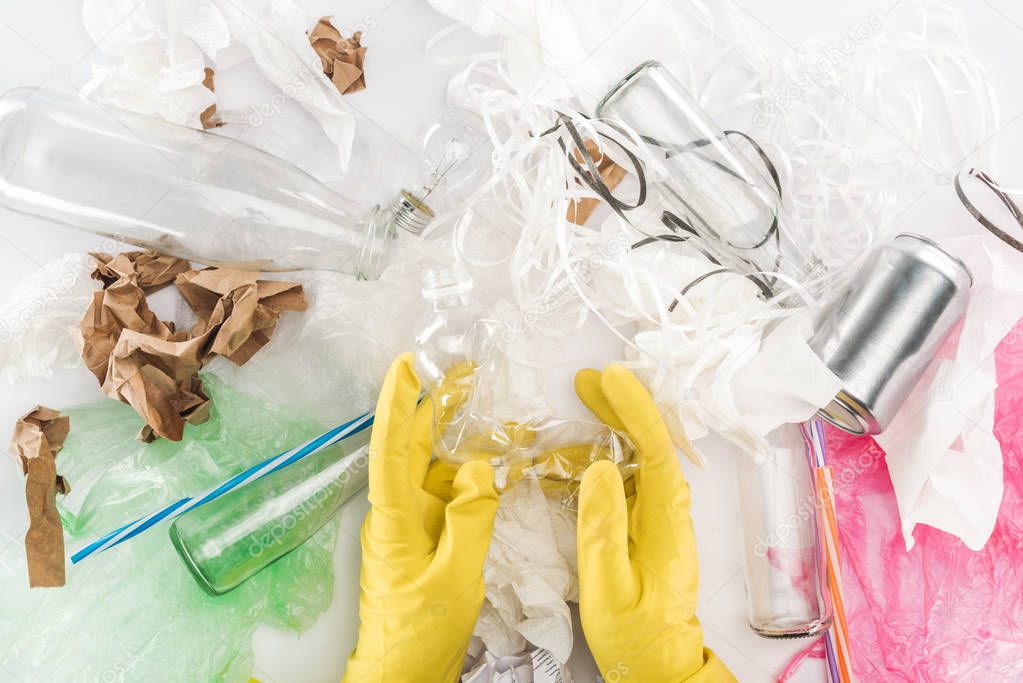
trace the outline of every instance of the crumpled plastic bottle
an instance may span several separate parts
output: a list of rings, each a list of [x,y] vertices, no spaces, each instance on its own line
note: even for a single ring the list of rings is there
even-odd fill
[[[29,591],[22,542],[0,535],[0,585],[4,585],[0,629],[4,636],[0,665],[18,680],[38,680],[41,672],[51,681],[171,681],[248,682],[253,666],[252,635],[261,623],[298,632],[310,627],[330,603],[333,587],[332,553],[337,531],[336,519],[320,530],[309,541],[227,595],[214,598],[203,592],[178,558],[164,530],[158,528],[69,569],[65,588]],[[64,411],[71,419],[72,430],[58,459],[58,468],[71,484],[71,494],[59,501],[68,550],[174,499],[202,491],[272,453],[302,442],[322,432],[325,426],[275,404],[240,394],[210,376],[204,377],[214,404],[211,420],[188,429],[182,442],[160,440],[148,445],[134,439],[141,422],[130,407],[110,400]]]

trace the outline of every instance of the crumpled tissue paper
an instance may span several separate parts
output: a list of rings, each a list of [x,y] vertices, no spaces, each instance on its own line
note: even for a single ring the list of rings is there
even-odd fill
[[[621,328],[634,324],[636,333],[626,340],[626,363],[651,390],[675,442],[697,465],[704,466],[698,442],[712,432],[722,436],[751,457],[768,452],[767,435],[782,424],[805,421],[834,397],[842,383],[808,347],[807,340],[812,333],[812,311],[792,313],[772,327],[779,316],[778,309],[760,299],[756,285],[738,274],[708,279],[687,292],[673,312],[668,309],[681,283],[694,281],[717,267],[713,264],[681,249],[649,246],[638,249],[600,250],[609,254],[591,276],[592,299],[602,301],[602,310],[609,321]],[[603,223],[611,235],[617,228],[613,216]],[[688,447],[687,437],[694,442],[697,450]]]
[[[558,497],[545,495],[536,476],[527,476],[502,493],[484,571],[485,599],[474,634],[481,640],[486,652],[495,657],[513,657],[534,649],[546,650],[556,663],[566,663],[573,648],[572,617],[567,601],[578,601],[576,554],[576,521],[574,511],[568,509]]]
[[[887,430],[874,439],[886,453],[907,549],[914,546],[914,528],[921,523],[960,537],[969,549],[980,550],[986,543],[994,527],[1003,492],[1001,448],[993,433],[996,379],[994,351],[1005,336],[1018,336],[1018,322],[1023,316],[1023,272],[1018,265],[1019,255],[989,234],[941,239],[942,246],[966,263],[975,277],[967,312],[959,332],[954,331]]]
[[[169,0],[166,4],[166,28],[155,21],[144,4],[130,0],[84,0],[82,12],[86,29],[96,42],[98,50],[112,59],[114,64],[93,64],[93,76],[82,91],[95,101],[197,128],[203,127],[203,116],[217,101],[209,83],[208,62],[216,63],[219,54],[238,45],[247,49],[262,72],[281,92],[301,105],[314,117],[337,148],[341,167],[346,169],[354,138],[355,119],[342,102],[340,94],[322,71],[322,66],[306,35],[307,19],[302,9],[290,0]]]
[[[194,8],[201,4],[203,11],[194,15],[194,21],[178,28],[184,32],[168,35],[151,17],[145,3],[128,0],[85,0],[82,9],[83,21],[98,50],[114,60],[113,65],[94,63],[92,79],[83,87],[83,93],[95,101],[195,128],[201,127],[200,115],[216,102],[213,92],[204,85],[206,63],[203,48],[191,37],[195,35],[210,36],[202,45],[215,55],[216,49],[225,45],[226,27],[218,11],[208,1],[184,3]],[[206,28],[200,30],[195,22],[201,21]],[[170,9],[176,3],[168,3]]]
[[[265,76],[287,96],[301,105],[315,118],[331,141],[337,147],[341,169],[347,169],[355,132],[355,118],[343,103],[341,95],[323,72],[321,61],[311,45],[306,32],[308,25],[304,11],[295,3],[289,0],[213,0],[221,12],[234,40],[246,47]]]
[[[669,60],[684,42],[676,20],[676,13],[670,0],[651,0],[638,5],[610,0],[555,0],[551,2],[517,2],[513,0],[430,0],[430,4],[439,12],[468,25],[475,32],[485,36],[502,36],[505,40],[504,53],[513,83],[522,97],[562,98],[574,96],[591,109],[615,83],[641,62],[652,59]]]

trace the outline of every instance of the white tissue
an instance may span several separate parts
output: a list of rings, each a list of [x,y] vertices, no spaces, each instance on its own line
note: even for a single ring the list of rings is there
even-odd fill
[[[312,115],[338,150],[339,165],[346,169],[353,144],[355,121],[335,87],[323,73],[321,62],[310,45],[306,31],[310,26],[304,11],[292,0],[167,0],[165,28],[152,19],[145,4],[129,0],[83,0],[83,19],[87,30],[97,44],[97,50],[112,58],[112,64],[93,64],[93,77],[82,90],[96,101],[196,128],[201,127],[200,114],[216,101],[214,94],[203,85],[206,65],[215,65],[219,53],[239,45],[247,49],[265,76],[279,89],[281,98],[294,100]],[[256,105],[255,110],[261,113],[270,103]],[[234,64],[237,55],[228,58]]]
[[[171,35],[179,35],[190,39],[212,60],[216,60],[219,51],[229,46],[231,41],[230,31],[223,16],[211,0],[173,0],[166,3],[168,29]]]
[[[0,311],[0,372],[12,383],[22,379],[52,377],[54,369],[79,367],[82,363],[72,335],[72,329],[81,319],[99,283],[91,279],[93,260],[88,254],[69,254],[43,266],[40,270],[21,279],[12,293],[8,302]]]
[[[994,527],[1003,493],[1001,448],[993,433],[995,389],[997,385],[993,351],[1023,315],[1023,271],[1017,265],[1019,255],[991,235],[942,239],[942,246],[966,262],[974,277],[970,303],[956,345],[954,337],[947,343],[886,431],[874,438],[887,454],[887,462],[900,513],[907,550],[914,546],[913,531],[917,524],[926,524],[960,537],[969,548],[977,551],[984,546]]]
[[[110,65],[94,63],[92,79],[83,86],[83,92],[95,101],[192,127],[200,127],[200,114],[216,101],[214,95],[203,85],[205,62],[202,48],[185,35],[169,36],[150,16],[145,4],[127,0],[84,0],[82,12],[85,28],[97,43],[97,50],[114,59]],[[209,22],[214,22],[216,18],[206,15]],[[191,30],[199,31],[194,25]]]
[[[341,95],[322,71],[322,63],[310,45],[306,31],[309,27],[304,11],[291,0],[212,0],[222,13],[234,40],[245,46],[251,53],[257,65],[268,79],[281,90],[281,94],[296,101],[314,117],[337,148],[341,167],[347,169],[355,131],[355,119],[343,102]]]
[[[828,404],[841,389],[842,381],[820,359],[810,348],[807,341],[814,331],[810,312],[804,311],[781,322],[765,336],[756,354],[738,370],[731,384],[736,407],[750,430],[761,436],[765,436],[784,424],[802,422],[812,417],[820,407]]]
[[[505,37],[504,54],[512,81],[521,97],[550,98],[576,97],[588,108],[594,107],[605,92],[639,63],[652,59],[665,60],[676,54],[683,40],[676,24],[674,5],[667,0],[652,0],[636,4],[611,0],[554,0],[550,2],[523,2],[515,0],[430,0],[431,5],[440,12],[467,25],[480,35]]]
[[[566,663],[573,647],[572,621],[568,601],[578,599],[575,541],[575,514],[558,500],[544,496],[536,477],[526,477],[505,491],[501,497],[489,551],[484,568],[485,600],[474,634],[481,639],[487,652],[497,657],[517,656],[528,649],[546,649],[557,662]]]
[[[809,348],[805,340],[813,333],[809,310],[780,310],[758,298],[756,286],[742,275],[716,275],[689,290],[672,312],[666,312],[681,285],[717,268],[680,244],[621,251],[592,274],[592,297],[613,324],[631,323],[637,329],[625,347],[627,363],[651,390],[677,446],[684,449],[685,439],[696,442],[714,431],[752,457],[768,451],[766,436],[780,425],[806,420],[834,397],[842,383]],[[613,216],[604,222],[605,230],[621,230]],[[697,465],[705,464],[697,453]]]

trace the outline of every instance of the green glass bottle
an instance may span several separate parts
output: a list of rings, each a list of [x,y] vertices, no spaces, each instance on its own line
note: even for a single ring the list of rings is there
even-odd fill
[[[174,546],[197,581],[208,592],[217,596],[228,592],[270,564],[301,545],[332,518],[343,503],[364,487],[368,479],[368,446],[370,430],[364,429],[324,451],[316,453],[186,513],[176,519],[169,532]]]

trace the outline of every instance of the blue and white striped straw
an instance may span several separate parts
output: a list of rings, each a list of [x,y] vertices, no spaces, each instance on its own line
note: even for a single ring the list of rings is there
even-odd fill
[[[72,563],[76,564],[87,557],[105,551],[143,532],[164,520],[172,519],[240,487],[244,486],[331,446],[346,438],[372,427],[374,414],[369,412],[335,428],[295,448],[261,462],[231,478],[200,496],[183,498],[153,513],[112,531],[82,548],[71,556]]]

